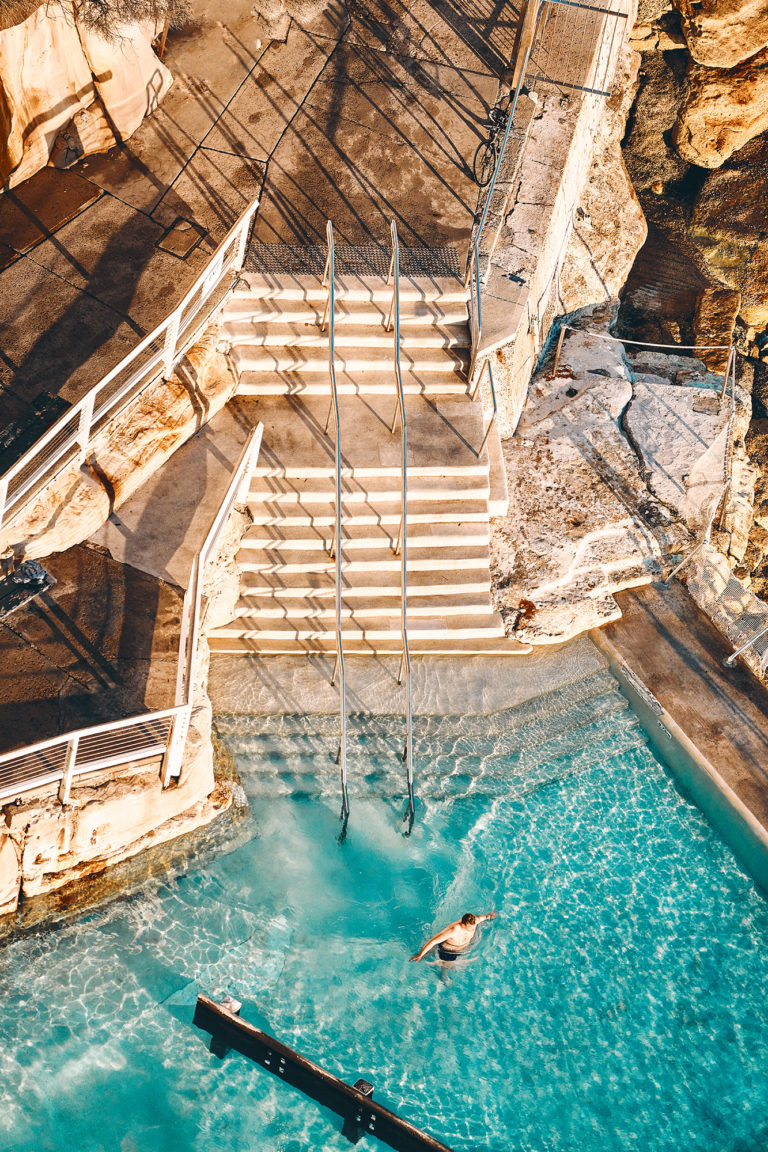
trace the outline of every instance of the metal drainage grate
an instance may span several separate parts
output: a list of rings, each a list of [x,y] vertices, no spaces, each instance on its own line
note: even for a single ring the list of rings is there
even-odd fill
[[[244,271],[265,275],[302,274],[323,277],[327,252],[326,246],[312,245],[268,244],[254,241],[249,247],[244,265]],[[400,269],[402,275],[461,278],[457,251],[453,248],[404,247],[400,245]],[[335,248],[335,261],[337,274],[348,274],[386,277],[389,270],[391,250],[377,245],[349,245],[336,243]]]

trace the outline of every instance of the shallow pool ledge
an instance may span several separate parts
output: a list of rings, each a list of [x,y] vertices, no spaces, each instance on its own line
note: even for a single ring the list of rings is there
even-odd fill
[[[669,768],[681,788],[698,806],[764,892],[768,896],[768,831],[761,820],[730,786],[703,752],[668,712],[649,688],[627,663],[611,640],[597,628],[589,636],[608,659],[610,667],[647,733],[652,746]]]

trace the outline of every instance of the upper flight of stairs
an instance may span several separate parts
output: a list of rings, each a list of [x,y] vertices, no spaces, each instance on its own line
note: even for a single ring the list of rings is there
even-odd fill
[[[328,333],[319,331],[327,292],[314,277],[248,277],[248,288],[238,290],[225,311],[225,334],[240,377],[239,394],[258,397],[258,418],[264,425],[261,453],[251,481],[248,504],[253,521],[240,548],[241,593],[234,620],[209,634],[212,652],[271,654],[334,653],[336,644],[335,560],[329,555],[335,526],[335,429],[324,430],[329,404]],[[466,375],[469,342],[466,293],[457,280],[401,280],[401,361],[408,433],[408,637],[412,654],[513,653],[528,650],[505,637],[502,620],[491,604],[489,562],[492,438],[480,454],[485,425],[481,402],[469,399]],[[394,554],[401,513],[400,431],[390,432],[396,403],[392,334],[384,329],[392,292],[380,278],[337,278],[336,363],[342,445],[342,624],[344,653],[401,653],[401,557]]]

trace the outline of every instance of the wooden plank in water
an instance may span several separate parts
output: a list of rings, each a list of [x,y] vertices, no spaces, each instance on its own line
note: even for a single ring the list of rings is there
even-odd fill
[[[193,1022],[196,1026],[252,1060],[342,1117],[353,1132],[374,1136],[398,1152],[453,1152],[449,1147],[414,1126],[357,1089],[336,1077],[278,1040],[263,1032],[211,998],[199,994]]]

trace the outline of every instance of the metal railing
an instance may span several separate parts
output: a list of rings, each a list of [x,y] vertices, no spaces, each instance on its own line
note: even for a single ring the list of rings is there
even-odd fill
[[[399,415],[401,430],[401,488],[402,510],[398,538],[393,551],[401,556],[401,622],[402,652],[397,684],[402,684],[405,674],[407,701],[406,719],[407,723],[406,743],[403,757],[407,770],[408,804],[404,818],[408,823],[408,833],[412,827],[415,813],[413,783],[413,728],[411,666],[407,626],[407,425],[404,393],[400,361],[400,325],[399,244],[396,223],[393,219],[391,223],[392,254],[387,282],[393,285],[392,299],[385,329],[394,331],[394,367],[397,392],[396,406],[391,428],[393,435],[396,429]]]
[[[118,364],[60,418],[0,479],[0,528],[6,527],[66,465],[84,462],[96,436],[133,400],[157,379],[169,376],[177,363],[221,304],[234,279],[222,289],[228,274],[239,271],[244,261],[250,225],[258,204],[256,200],[242,215],[218,247],[207,266],[175,309]]]
[[[671,582],[706,546],[710,540],[712,530],[719,511],[731,487],[731,480],[729,476],[724,484],[709,516],[700,540],[663,579],[663,583],[668,586]]]
[[[484,361],[484,366],[487,366],[492,405],[492,412],[481,444],[477,454],[478,458],[481,455],[491,431],[496,423],[498,413],[497,402],[493,370],[490,358]],[[471,395],[471,400],[475,400],[479,389],[482,378],[482,369],[478,375],[474,390]]]
[[[193,561],[188,588],[184,596],[178,659],[175,707],[85,728],[40,742],[0,756],[0,801],[16,798],[32,790],[58,783],[61,804],[68,803],[73,780],[79,776],[132,763],[161,758],[161,776],[164,789],[180,773],[185,743],[191,715],[195,661],[200,627],[203,571],[216,546],[221,529],[235,503],[245,499],[244,487],[258,453],[262,432],[260,424],[246,444],[204,543]]]
[[[342,463],[340,418],[335,366],[335,249],[332,223],[329,219],[326,229],[328,252],[322,283],[328,287],[328,295],[321,325],[321,331],[328,327],[328,361],[331,393],[324,433],[328,434],[332,415],[335,423],[335,521],[331,555],[336,560],[336,655],[331,682],[333,687],[338,674],[340,689],[339,703],[340,719],[340,734],[336,763],[340,766],[342,799],[341,815],[343,836],[346,829],[349,813],[347,778],[347,720],[346,685],[342,629],[342,574],[341,535],[342,513],[341,475]]]
[[[526,10],[521,43],[526,45],[522,59],[515,69],[517,79],[509,108],[504,135],[474,240],[469,272],[471,324],[471,352],[468,378],[471,382],[475,375],[480,344],[482,337],[482,315],[480,253],[480,245],[488,213],[505,155],[508,141],[514,122],[519,96],[524,83],[526,72],[536,33],[536,26],[540,13],[540,0],[529,0]]]

